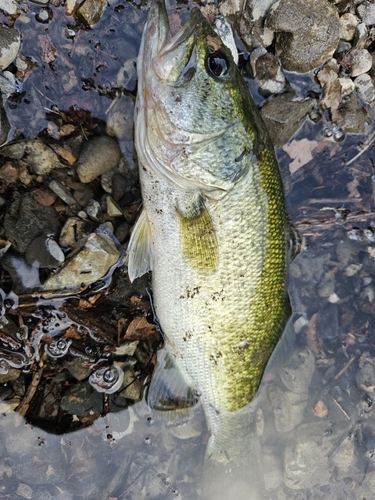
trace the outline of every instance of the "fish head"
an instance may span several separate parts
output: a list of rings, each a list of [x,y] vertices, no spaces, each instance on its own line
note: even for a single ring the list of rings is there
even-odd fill
[[[257,133],[254,121],[259,125],[253,101],[229,49],[197,8],[193,10],[187,23],[173,36],[170,32],[169,21],[163,0],[153,0],[145,28],[138,60],[138,99],[136,109],[136,140],[138,156],[142,163],[154,167],[182,188],[226,191],[242,178],[250,166],[248,157],[252,155],[254,139]]]

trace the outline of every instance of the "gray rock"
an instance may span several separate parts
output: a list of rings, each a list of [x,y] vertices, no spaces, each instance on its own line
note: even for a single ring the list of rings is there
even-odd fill
[[[356,48],[351,51],[352,60],[351,77],[355,77],[363,74],[370,70],[372,66],[372,58],[370,53],[365,49],[360,48]]]
[[[102,234],[94,233],[89,236],[81,249],[56,273],[50,276],[46,281],[42,287],[46,290],[75,289],[90,285],[104,276],[112,265],[116,263],[119,257],[119,252],[111,238]]]
[[[274,413],[275,425],[276,430],[282,433],[289,432],[302,422],[306,405],[308,400],[307,394],[297,394],[290,391],[285,391],[275,385],[271,385],[268,390],[268,394],[272,408]]]
[[[14,0],[1,0],[0,3],[0,9],[4,12],[10,15],[14,15],[18,13],[19,9],[19,7],[18,3]]]
[[[64,262],[65,258],[64,254],[61,249],[53,239],[52,237],[45,235],[41,235],[34,239],[27,248],[25,256],[27,261],[30,265],[36,265],[41,268],[54,268],[60,265]]]
[[[92,189],[87,185],[82,184],[82,188],[78,189],[75,190],[73,194],[74,198],[79,205],[83,207],[86,207],[90,201],[94,196],[94,193]]]
[[[76,201],[72,194],[59,182],[55,180],[53,180],[49,183],[48,187],[63,201],[68,205],[75,205]]]
[[[365,24],[369,26],[375,24],[375,5],[368,1],[366,0],[357,6],[357,12],[360,17]]]
[[[5,146],[0,150],[0,154],[6,157],[14,159],[21,159],[25,153],[27,144],[26,141],[21,141]],[[2,144],[7,139],[2,140],[3,135],[2,130],[3,132],[3,119],[0,114],[0,143]],[[6,118],[5,112],[4,110],[5,120]],[[6,131],[6,136],[8,133]],[[9,129],[10,131],[10,124]]]
[[[281,69],[280,61],[274,56],[262,48],[256,48],[251,54],[250,61],[254,74],[260,85],[258,91],[263,95],[277,94],[283,92],[285,88],[285,77]]]
[[[15,201],[6,215],[4,222],[4,228],[6,232],[7,238],[19,252],[24,253],[31,242],[39,235],[45,233],[58,234],[61,226],[58,220],[58,214],[54,208],[50,207],[41,207],[30,195],[26,195],[21,198],[21,201]]]
[[[354,91],[355,87],[355,85],[352,79],[348,77],[342,77],[338,79],[341,86],[341,95],[344,96],[349,95]]]
[[[128,222],[124,222],[120,224],[119,225],[116,229],[115,233],[115,237],[117,238],[120,243],[123,243],[129,235],[130,228],[130,224]]]
[[[355,88],[359,95],[365,102],[370,103],[374,100],[375,96],[374,91],[374,84],[372,79],[369,74],[363,74],[356,77],[354,81]]]
[[[286,93],[276,96],[274,99],[267,101],[260,111],[263,119],[270,134],[273,143],[275,147],[285,144],[301,126],[314,105],[314,101],[310,99],[300,101],[296,100],[295,94]]]
[[[118,170],[117,167],[116,169],[112,169],[108,171],[101,175],[100,179],[101,181],[101,185],[103,189],[106,193],[111,194],[112,192],[112,182],[115,171]]]
[[[313,354],[308,348],[303,350],[294,352],[287,364],[282,367],[279,372],[280,377],[284,385],[291,391],[295,393],[304,394],[308,392],[308,388],[310,384],[315,367],[315,359]]]
[[[346,13],[341,16],[339,21],[340,25],[339,34],[341,40],[350,41],[354,39],[356,28],[359,22],[356,16],[350,13]]]
[[[31,487],[28,485],[24,483],[20,483],[17,488],[16,493],[19,496],[26,499],[31,499],[33,495],[33,491]]]
[[[120,160],[121,152],[117,142],[113,139],[107,136],[101,136],[90,139],[85,145],[79,159],[79,164],[77,168],[77,172],[81,182],[87,184],[105,172],[117,166]]]
[[[90,218],[94,221],[97,222],[101,222],[102,220],[102,216],[103,216],[101,207],[98,201],[97,201],[93,199],[91,200],[90,200],[85,209],[85,211]]]
[[[0,75],[0,88],[1,94],[8,98],[11,95],[17,90],[16,78],[15,77],[10,71],[3,71]]]
[[[87,414],[91,411],[100,413],[102,410],[102,395],[90,386],[91,385],[87,382],[78,383],[67,389],[63,394],[61,402],[61,408],[70,414],[81,417]]]
[[[19,32],[14,28],[9,28],[4,25],[0,25],[0,70],[7,68],[11,64],[18,54],[21,42],[21,37]]]
[[[325,0],[306,0],[302,2],[298,0],[280,0],[270,10],[266,19],[266,26],[276,32],[276,53],[280,58],[284,69],[291,71],[306,72],[322,64],[332,56],[337,47],[339,40],[339,17],[336,9]]]
[[[368,30],[365,24],[363,23],[359,23],[356,28],[354,40],[353,45],[354,43],[354,47],[359,48],[366,48],[370,45],[371,41],[369,35]]]
[[[92,369],[91,368],[87,368],[83,366],[82,359],[78,357],[74,357],[73,359],[69,360],[63,360],[63,365],[69,372],[74,378],[80,381],[87,379],[90,375],[92,371]]]
[[[343,118],[337,123],[341,130],[345,133],[356,133],[361,134],[365,133],[366,129],[366,125],[371,124],[371,119],[363,112],[362,105],[358,101],[355,95],[351,94],[346,102],[340,107],[340,111]]]
[[[78,217],[70,217],[66,222],[61,231],[59,239],[59,243],[61,247],[66,248],[73,248],[79,240],[91,233],[95,229],[95,224],[90,221],[82,219]]]
[[[60,162],[58,157],[54,151],[50,148],[40,139],[35,139],[27,143],[26,151],[28,155],[26,160],[31,169],[38,175],[43,175],[47,174],[56,168],[64,168],[65,166]]]
[[[119,217],[123,216],[123,214],[121,210],[117,204],[114,201],[111,196],[107,196],[106,199],[106,208],[107,214],[111,217]]]
[[[89,26],[93,26],[95,24],[99,21],[103,13],[104,9],[107,4],[107,0],[85,0],[80,6],[77,12],[78,17],[86,24]]]
[[[130,96],[122,95],[115,103],[108,115],[106,129],[108,135],[115,137],[119,140],[124,140],[131,141],[133,137],[133,127],[134,105],[134,101]]]
[[[119,201],[125,193],[128,186],[128,182],[126,178],[120,173],[115,173],[112,178],[112,194],[113,198],[115,201]]]

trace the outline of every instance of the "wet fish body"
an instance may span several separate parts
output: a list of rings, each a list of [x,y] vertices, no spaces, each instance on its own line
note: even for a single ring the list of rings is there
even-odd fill
[[[153,0],[145,28],[138,60],[138,91],[135,122],[135,135],[144,207],[132,234],[128,252],[129,275],[132,280],[151,269],[155,310],[165,337],[166,346],[189,383],[199,391],[211,434],[210,453],[214,453],[223,435],[229,441],[237,430],[227,421],[235,414],[239,414],[255,395],[268,360],[279,338],[288,316],[286,285],[289,245],[289,230],[279,169],[268,134],[230,52],[197,8],[193,10],[189,22],[175,35],[171,37],[166,9],[162,0]]]

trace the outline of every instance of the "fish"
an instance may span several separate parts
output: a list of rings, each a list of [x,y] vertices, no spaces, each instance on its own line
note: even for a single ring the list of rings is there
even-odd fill
[[[290,313],[287,291],[287,279],[290,250],[290,231],[280,170],[269,135],[231,52],[198,8],[193,9],[187,23],[172,37],[164,0],[153,0],[146,21],[137,62],[138,86],[135,114],[135,145],[138,158],[143,207],[131,235],[128,248],[128,274],[131,281],[151,270],[154,308],[164,339],[167,358],[173,361],[184,382],[199,396],[210,433],[206,455],[220,462],[229,462],[231,455],[222,443],[230,443],[239,434],[236,420],[256,395],[264,370],[283,330]],[[155,402],[163,367],[154,373],[150,388]]]

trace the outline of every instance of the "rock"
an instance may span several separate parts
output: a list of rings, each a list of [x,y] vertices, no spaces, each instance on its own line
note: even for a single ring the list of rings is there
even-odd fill
[[[374,100],[375,96],[374,91],[374,84],[372,79],[369,74],[363,74],[356,77],[354,81],[355,88],[360,96],[365,102],[370,103]]]
[[[368,26],[373,25],[375,24],[375,5],[368,1],[366,0],[357,6],[357,12],[360,17],[364,23]]]
[[[94,389],[91,386],[87,381],[76,384],[64,391],[61,403],[61,408],[71,415],[75,415],[82,417],[86,415],[91,411],[100,413],[102,410],[102,395]]]
[[[23,498],[30,499],[31,499],[33,495],[33,491],[31,487],[28,485],[24,483],[20,483],[17,488],[16,493],[19,496]]]
[[[41,187],[43,188],[37,188],[31,191],[31,193],[35,201],[40,205],[45,207],[53,205],[57,198],[57,195],[54,193],[49,189],[45,187]]]
[[[50,148],[40,139],[36,139],[27,142],[26,152],[28,155],[26,160],[31,169],[38,175],[45,175],[52,171],[53,169],[58,168],[64,168],[65,166],[60,162],[58,157],[54,151]]]
[[[43,7],[36,15],[36,20],[39,22],[44,23],[48,23],[51,18],[51,16],[52,12],[44,8]]]
[[[111,217],[119,217],[123,216],[123,214],[121,210],[118,206],[110,196],[107,196],[106,199],[106,208],[107,214]]]
[[[0,178],[9,184],[14,183],[18,180],[19,176],[19,170],[18,166],[16,166],[11,162],[6,162],[0,169]]]
[[[91,200],[90,200],[85,209],[85,211],[90,218],[95,222],[100,222],[102,221],[102,217],[103,215],[101,207],[98,201],[97,201],[93,199]]]
[[[133,135],[134,100],[130,97],[126,95],[122,95],[120,99],[118,99],[112,108],[107,118],[106,133],[111,136],[115,137],[119,140],[123,140],[132,141]]]
[[[315,101],[308,99],[301,101],[297,101],[295,95],[291,93],[286,93],[276,96],[274,99],[267,101],[260,111],[275,147],[281,146],[287,142],[300,127],[313,107]]]
[[[45,5],[49,3],[49,0],[29,0],[33,3],[38,4]]]
[[[291,71],[307,72],[322,64],[334,54],[339,41],[339,17],[336,8],[325,0],[284,0],[280,0],[270,10],[266,18],[265,25],[276,32],[276,55],[280,57],[284,69]]]
[[[44,290],[75,289],[88,286],[101,278],[106,274],[110,267],[116,263],[119,257],[119,252],[111,238],[103,234],[94,233],[89,236],[81,249],[67,262],[65,266],[47,279],[43,286]]]
[[[352,60],[351,77],[355,77],[363,74],[370,70],[372,66],[372,58],[370,53],[365,49],[360,48],[356,48],[351,51]]]
[[[370,45],[371,41],[369,35],[368,30],[365,24],[363,23],[359,23],[356,28],[354,40],[354,47],[359,48],[366,48]]]
[[[273,409],[275,422],[275,427],[278,432],[289,432],[302,422],[307,401],[307,394],[297,394],[290,391],[285,391],[274,385],[271,385],[268,390],[268,394],[272,409]]]
[[[9,28],[4,25],[0,25],[0,70],[7,68],[13,61],[16,57],[20,48],[21,40],[20,33],[14,28]]]
[[[308,392],[308,388],[310,384],[315,367],[315,357],[309,349],[305,349],[300,351],[294,351],[288,363],[281,367],[279,374],[284,385],[291,391],[295,393],[303,394]]]
[[[10,144],[4,147],[0,150],[0,154],[6,157],[14,159],[21,159],[26,151],[26,142],[22,141],[22,142]],[[1,115],[0,118],[1,129],[3,129],[4,119]],[[0,140],[2,144],[6,139],[2,140],[3,133],[0,133]],[[5,119],[6,119],[5,110],[4,112]],[[10,124],[9,129],[10,131]]]
[[[0,76],[0,90],[2,95],[8,98],[11,95],[17,91],[17,85],[15,76],[9,71],[4,71]]]
[[[50,190],[54,192],[58,197],[68,205],[73,205],[77,204],[75,199],[69,191],[59,182],[55,180],[52,180],[49,184],[48,186]]]
[[[85,0],[80,6],[77,12],[78,17],[82,20],[81,21],[90,26],[92,26],[97,23],[100,19],[103,13],[104,9],[107,4],[107,0]]]
[[[251,53],[250,60],[254,75],[259,82],[260,86],[258,90],[261,95],[267,96],[271,94],[277,94],[283,92],[285,88],[285,77],[281,69],[280,61],[274,56],[262,48],[258,48]]]
[[[86,185],[82,185],[82,189],[76,189],[73,194],[74,198],[79,205],[83,207],[86,207],[94,196],[94,192],[93,191],[90,187]]]
[[[125,193],[128,186],[128,182],[126,178],[120,173],[115,173],[112,178],[112,194],[113,198],[115,201],[119,201]]]
[[[352,79],[348,77],[341,77],[343,78],[339,78],[338,80],[341,86],[341,95],[344,96],[351,94],[354,90],[355,89],[355,85]]]
[[[1,0],[0,3],[0,10],[1,10],[7,14],[12,15],[13,15],[17,14],[19,10],[19,6],[15,0]]]
[[[42,207],[29,195],[24,195],[20,202],[16,201],[12,204],[10,209],[5,217],[4,224],[4,228],[6,232],[7,238],[19,252],[24,253],[31,242],[39,235],[45,233],[58,234],[61,226],[58,220],[58,215],[55,209],[51,207]]]
[[[339,35],[340,39],[347,41],[353,40],[355,35],[356,27],[359,23],[357,17],[350,13],[345,13],[340,17],[339,22]]]
[[[107,136],[101,136],[90,139],[85,145],[79,159],[79,164],[77,168],[77,172],[81,182],[87,184],[105,172],[117,166],[120,160],[121,152],[117,142],[113,139]]]
[[[36,266],[42,268],[54,268],[61,265],[64,262],[65,258],[64,254],[61,249],[51,236],[47,235],[40,235],[31,242],[26,251],[25,258],[30,265]]]
[[[340,108],[341,115],[344,118],[337,123],[341,130],[345,133],[352,133],[361,134],[365,133],[366,129],[366,125],[371,124],[371,119],[363,112],[362,105],[358,101],[354,94],[351,94],[346,102],[344,102]]]
[[[123,243],[129,235],[130,228],[130,224],[127,222],[123,222],[117,227],[115,232],[115,236],[120,243]]]

